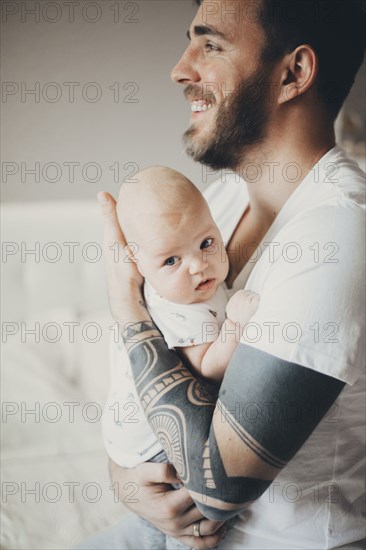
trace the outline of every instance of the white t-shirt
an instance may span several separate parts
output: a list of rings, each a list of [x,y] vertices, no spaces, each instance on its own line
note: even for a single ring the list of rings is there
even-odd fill
[[[133,467],[150,459],[162,449],[146,418],[136,391],[127,354],[121,341],[115,343],[112,335],[110,345],[111,369],[110,373],[111,377],[109,394],[103,413],[102,420],[104,443],[109,456],[118,464],[125,467]],[[197,345],[207,342],[213,342],[217,337],[224,321],[227,297],[224,285],[219,286],[214,296],[208,301],[186,305],[173,303],[163,298],[145,280],[144,291],[146,303],[151,316],[161,332],[170,348]]]
[[[274,355],[345,381],[347,385],[329,411],[300,450],[257,502],[241,514],[221,547],[230,550],[255,549],[321,549],[334,548],[365,537],[364,522],[365,417],[364,282],[364,221],[365,205],[363,172],[336,146],[317,163],[286,202],[258,248],[235,281],[231,293],[244,287],[256,292],[261,296],[259,308],[251,320],[242,342]],[[205,194],[224,241],[228,242],[249,202],[245,183],[227,175],[227,181],[220,181],[210,186]]]
[[[262,548],[290,549],[299,548],[310,549],[333,548],[365,537],[365,347],[365,298],[364,294],[365,254],[365,183],[363,171],[337,146],[326,154],[308,174],[286,202],[256,251],[236,280],[231,292],[246,287],[260,295],[259,308],[249,322],[242,342],[276,356],[326,374],[346,382],[344,390],[303,446],[259,500],[240,516],[222,547],[232,550]],[[205,195],[224,239],[228,241],[248,202],[246,186],[233,177],[230,182],[213,184]]]

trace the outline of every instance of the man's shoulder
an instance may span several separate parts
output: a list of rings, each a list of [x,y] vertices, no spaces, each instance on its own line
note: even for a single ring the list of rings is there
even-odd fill
[[[330,151],[314,166],[291,196],[280,213],[279,236],[292,234],[298,238],[311,238],[315,235],[326,238],[336,234],[350,234],[360,231],[365,219],[365,175],[356,162],[348,157],[340,147],[336,146]]]
[[[337,194],[339,198],[342,198],[344,203],[349,201],[362,207],[365,207],[365,191],[366,177],[365,173],[360,167],[355,159],[350,158],[347,154],[341,147],[337,145],[314,167],[313,175],[315,183],[319,183],[323,187],[331,194]]]

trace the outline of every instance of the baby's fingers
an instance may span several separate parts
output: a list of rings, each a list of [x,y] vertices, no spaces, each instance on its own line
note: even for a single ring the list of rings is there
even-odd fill
[[[246,290],[239,290],[231,297],[226,307],[226,312],[227,316],[231,321],[236,322],[242,325],[246,324],[254,314],[258,308],[260,300],[259,295],[253,292]]]

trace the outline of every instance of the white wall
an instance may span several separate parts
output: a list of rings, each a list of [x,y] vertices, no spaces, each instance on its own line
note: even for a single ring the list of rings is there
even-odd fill
[[[66,0],[36,2],[29,0],[3,2],[2,45],[2,77],[3,83],[2,112],[2,163],[3,170],[2,197],[4,201],[25,201],[92,198],[99,189],[117,192],[122,181],[138,167],[154,164],[166,164],[181,170],[200,185],[202,169],[184,154],[181,137],[189,122],[189,109],[183,97],[183,88],[172,83],[169,73],[188,42],[185,33],[196,10],[191,0],[118,2],[107,0],[74,2],[74,17]],[[25,173],[39,163],[40,181],[36,183],[34,174]],[[76,82],[74,102],[70,99],[72,86],[66,82]],[[100,179],[95,184],[89,181],[98,176],[97,169],[88,163],[97,163]],[[72,182],[70,162],[75,164],[75,178]],[[38,95],[24,93],[39,86]],[[101,96],[98,101],[92,102],[98,89]],[[120,96],[118,101],[115,95],[118,87]],[[58,94],[62,95],[58,101],[52,101]],[[36,7],[36,15],[28,12]],[[49,181],[60,177],[58,182]]]

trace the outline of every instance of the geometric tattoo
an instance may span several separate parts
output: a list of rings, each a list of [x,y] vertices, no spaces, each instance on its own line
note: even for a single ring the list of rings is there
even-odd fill
[[[205,381],[199,380],[188,370],[175,351],[169,350],[160,332],[151,319],[130,325],[122,334],[138,395],[147,418],[158,439],[201,512],[209,519],[225,520],[238,514],[263,494],[281,470],[301,447],[332,404],[344,386],[343,382],[299,365],[293,364],[246,345],[239,344],[226,371],[219,393]]]

